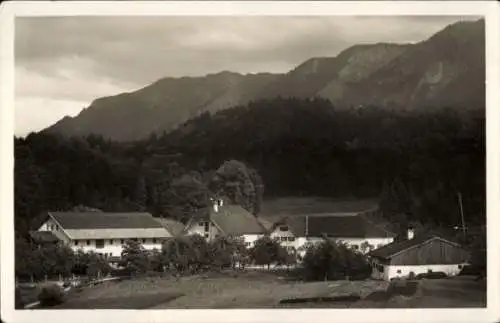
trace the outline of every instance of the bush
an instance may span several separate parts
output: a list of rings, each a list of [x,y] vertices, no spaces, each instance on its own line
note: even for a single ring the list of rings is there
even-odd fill
[[[418,282],[408,282],[400,280],[396,280],[392,282],[391,282],[388,288],[387,289],[387,293],[392,296],[399,295],[407,296],[411,296],[414,295],[418,287]]]
[[[154,278],[155,277],[162,277],[164,274],[163,273],[158,271],[148,270],[145,274],[146,277],[150,277]]]
[[[459,275],[463,276],[464,275],[476,275],[478,276],[482,274],[482,270],[484,269],[478,266],[470,265],[464,265],[459,274]]]
[[[423,279],[439,279],[446,278],[449,276],[445,273],[443,272],[429,272],[427,273],[423,273],[416,276],[417,281],[418,280]]]
[[[38,300],[39,300],[42,307],[59,305],[60,304],[64,301],[64,293],[61,287],[56,284],[52,284],[50,285],[44,286],[41,290],[38,296]]]
[[[22,297],[20,289],[17,286],[15,289],[15,308],[17,309],[21,309],[25,307],[24,301]]]
[[[354,280],[363,280],[367,278],[371,275],[371,267],[364,255],[353,250],[344,244],[329,240],[327,240],[319,244],[311,246],[308,248],[303,260],[304,276],[304,280],[336,280],[348,278]]]

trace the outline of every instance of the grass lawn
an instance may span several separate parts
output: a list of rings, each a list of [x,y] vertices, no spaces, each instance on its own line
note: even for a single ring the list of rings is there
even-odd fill
[[[348,294],[357,292],[365,296],[377,289],[385,289],[388,283],[375,281],[359,282],[348,282],[344,281],[303,283],[299,282],[286,282],[274,274],[258,272],[244,272],[236,274],[213,274],[179,278],[146,278],[135,280],[129,280],[113,283],[107,283],[83,290],[82,292],[71,295],[65,303],[58,308],[137,308],[165,309],[172,308],[182,308],[186,309],[199,308],[265,308],[288,307],[280,304],[280,300],[288,298],[315,297],[325,297]]]
[[[178,297],[182,296],[182,294],[171,292],[154,292],[145,294],[95,298],[87,298],[79,296],[74,296],[70,298],[64,303],[50,309],[147,309],[156,306],[156,305],[170,301]]]
[[[354,199],[350,200],[342,199],[335,199],[319,197],[288,197],[284,198],[266,199],[258,216],[271,221],[276,220],[285,215],[289,216],[298,215],[302,216],[306,214],[317,213],[329,213],[333,212],[346,213],[363,211],[374,207],[377,205],[374,200],[365,199],[365,200]]]
[[[28,304],[38,301],[38,294],[40,293],[41,287],[39,286],[35,286],[37,287],[19,287],[20,292],[23,303],[27,305]]]
[[[371,280],[361,281],[287,282],[272,273],[252,272],[237,273],[213,274],[179,278],[146,278],[106,283],[70,295],[65,303],[57,308],[142,309],[183,309],[206,308],[220,309],[227,308],[388,308],[398,308],[465,307],[485,307],[485,283],[462,277],[447,279],[418,281],[411,288],[388,289],[389,282]],[[316,302],[289,304],[280,304],[280,300],[302,298],[327,298],[358,294],[362,300],[354,301]]]

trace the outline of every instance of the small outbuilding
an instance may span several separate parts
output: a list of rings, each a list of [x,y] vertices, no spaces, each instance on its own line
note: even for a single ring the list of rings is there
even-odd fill
[[[457,275],[468,262],[470,257],[470,253],[458,243],[450,241],[435,235],[424,235],[414,236],[414,231],[410,228],[407,233],[407,239],[403,241],[390,243],[378,249],[374,250],[368,254],[371,259],[372,265],[372,278],[379,279],[390,280],[394,278],[406,278],[410,276],[434,272],[442,272],[449,276]]]

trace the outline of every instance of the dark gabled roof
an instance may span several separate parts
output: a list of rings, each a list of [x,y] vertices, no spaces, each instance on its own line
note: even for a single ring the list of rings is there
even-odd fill
[[[277,223],[287,223],[295,236],[307,236],[318,237],[326,235],[333,238],[368,238],[391,237],[395,235],[367,220],[365,217],[357,215],[333,215],[323,214],[319,215],[300,216],[288,217]]]
[[[400,253],[434,239],[438,239],[459,247],[459,244],[442,238],[435,235],[429,234],[423,235],[416,235],[413,239],[390,243],[380,248],[374,250],[369,253],[369,256],[377,258],[388,259]]]
[[[185,227],[186,226],[182,223],[173,219],[165,218],[153,218],[157,221],[174,236],[180,235],[183,231]]]
[[[159,222],[155,221],[150,213],[115,213],[93,212],[49,212],[49,215],[53,217],[62,227],[62,228],[67,230],[90,229],[134,229],[139,228],[143,229],[156,228],[164,228]]]
[[[257,215],[257,219],[266,230],[268,231],[272,229],[274,224],[273,223],[273,222],[258,216]]]
[[[46,243],[55,243],[59,241],[59,240],[52,232],[48,231],[30,231],[29,233],[31,240],[35,243],[41,244]]]
[[[381,228],[370,222],[361,216],[333,216],[324,215],[320,216],[308,216],[308,236],[318,236],[325,234],[330,237],[353,238],[367,238],[390,237],[394,236],[393,234]]]
[[[210,220],[226,235],[260,234],[266,233],[267,231],[264,226],[260,223],[256,217],[239,205],[235,204],[224,204],[217,213],[211,207],[210,214]]]

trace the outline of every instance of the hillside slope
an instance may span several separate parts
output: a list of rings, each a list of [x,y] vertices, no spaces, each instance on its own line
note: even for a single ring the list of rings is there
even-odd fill
[[[153,132],[159,133],[171,131],[187,120],[204,112],[212,113],[238,105],[244,105],[251,101],[281,97],[308,98],[318,96],[328,99],[338,108],[348,108],[354,106],[374,106],[393,109],[420,109],[450,107],[458,110],[484,108],[485,104],[485,46],[484,20],[472,22],[461,22],[450,25],[427,40],[414,44],[389,44],[383,43],[351,46],[335,57],[325,57],[311,58],[284,75],[267,73],[243,75],[226,71],[200,77],[164,78],[137,91],[98,99],[74,118],[66,117],[44,131],[52,133],[59,133],[65,136],[79,136],[94,133],[116,140],[125,141],[143,139]]]

